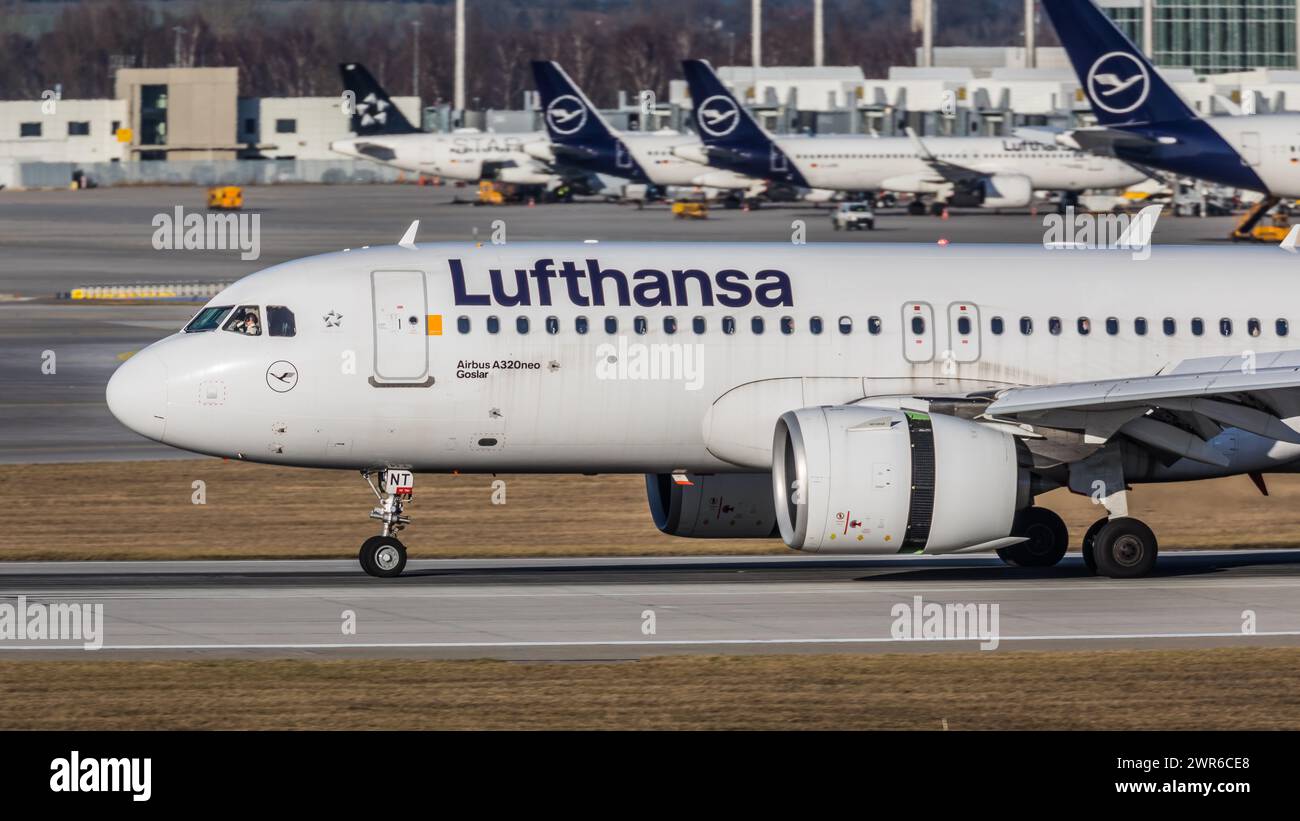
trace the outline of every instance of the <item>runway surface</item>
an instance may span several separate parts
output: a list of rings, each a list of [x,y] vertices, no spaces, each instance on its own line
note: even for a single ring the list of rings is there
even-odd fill
[[[900,640],[891,633],[899,604],[997,604],[1000,653],[1014,650],[1300,645],[1300,550],[1164,553],[1156,577],[1123,581],[1088,576],[1076,553],[1049,570],[1008,569],[995,557],[892,557],[882,558],[776,557],[413,561],[399,580],[371,579],[349,561],[10,563],[0,565],[0,607],[25,596],[27,604],[103,604],[103,648],[88,652],[79,641],[0,639],[0,657],[338,657],[377,656],[528,659],[623,659],[675,653],[923,652],[976,650],[980,641]],[[1254,635],[1242,630],[1252,612]]]

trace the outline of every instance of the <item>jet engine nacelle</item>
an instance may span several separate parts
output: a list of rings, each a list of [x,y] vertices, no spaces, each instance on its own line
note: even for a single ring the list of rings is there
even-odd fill
[[[703,187],[730,190],[745,190],[754,185],[755,179],[743,176],[730,171],[721,170],[704,173],[692,179],[692,184]]]
[[[669,535],[699,538],[774,538],[778,536],[773,505],[772,484],[770,473],[689,475],[690,485],[679,485],[670,474],[646,474],[647,495],[654,522],[659,530]]]
[[[497,180],[507,183],[530,185],[543,185],[549,183],[554,175],[549,173],[517,166],[512,166],[499,169],[496,175]]]
[[[675,146],[671,149],[671,153],[678,158],[708,166],[708,157],[707,152],[702,144],[696,143],[689,143]]]
[[[529,156],[547,163],[553,163],[556,159],[555,153],[550,143],[545,141],[537,141],[527,143],[522,146],[522,150]]]
[[[968,549],[988,549],[1010,535],[1016,511],[1030,503],[1029,474],[1019,467],[1015,439],[1001,430],[952,416],[855,405],[806,408],[785,413],[778,420],[774,440],[772,484],[778,525],[785,544],[797,549],[828,553],[942,553]]]
[[[910,174],[891,177],[881,181],[880,186],[881,190],[903,193],[945,195],[952,190],[953,186],[951,182],[939,179],[935,179],[933,175]]]
[[[1022,175],[993,175],[981,179],[979,185],[982,196],[981,206],[988,208],[1015,208],[1028,206],[1032,202],[1033,190],[1030,178]]]

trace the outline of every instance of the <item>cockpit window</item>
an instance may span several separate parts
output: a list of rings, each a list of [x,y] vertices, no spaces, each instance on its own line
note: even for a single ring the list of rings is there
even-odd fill
[[[226,314],[231,311],[232,306],[209,306],[201,310],[183,329],[185,333],[194,333],[214,330],[219,327]]]
[[[261,335],[261,321],[258,307],[253,305],[245,305],[235,309],[223,327],[223,330],[250,336],[256,336]]]
[[[282,306],[268,305],[266,310],[267,314],[267,328],[270,336],[287,337],[293,337],[296,333],[295,317],[292,311],[286,307]]]

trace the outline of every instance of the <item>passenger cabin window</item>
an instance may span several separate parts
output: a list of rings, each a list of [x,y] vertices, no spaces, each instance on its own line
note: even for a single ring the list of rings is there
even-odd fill
[[[529,331],[529,319],[525,316],[519,316],[516,320],[516,326],[518,334],[527,334]]]
[[[604,321],[604,326],[606,334],[616,334],[618,331],[618,321],[616,317],[612,316],[607,316]]]
[[[1119,334],[1119,320],[1115,317],[1108,317],[1105,322],[1107,334],[1113,336]]]
[[[764,319],[760,316],[754,316],[751,320],[751,329],[754,334],[762,334],[764,331]]]
[[[838,329],[841,334],[850,334],[852,331],[852,319],[847,316],[841,316],[838,321]]]
[[[1250,318],[1247,323],[1248,333],[1251,337],[1256,337],[1260,336],[1262,329],[1261,323],[1258,318]]]
[[[814,316],[809,318],[809,329],[812,334],[819,335],[823,332],[823,322],[821,316]]]
[[[575,317],[574,326],[576,333],[583,335],[587,334],[589,330],[589,321],[587,317],[582,315]]]
[[[1219,324],[1221,336],[1232,336],[1232,321],[1228,318],[1221,318]]]
[[[1167,336],[1173,336],[1176,332],[1176,320],[1170,317],[1163,318],[1162,325],[1163,333]]]
[[[486,318],[486,327],[489,334],[495,334],[499,333],[500,327],[500,319],[494,315]]]
[[[647,333],[648,329],[648,322],[645,316],[635,316],[633,322],[634,332],[638,335],[643,335]]]
[[[707,322],[704,316],[695,316],[692,321],[693,330],[695,334],[700,335],[704,334],[707,329]]]
[[[1137,335],[1142,336],[1146,335],[1148,328],[1147,321],[1144,317],[1139,317],[1134,319],[1134,330]]]
[[[1027,317],[1021,317],[1019,323],[1020,330],[1023,335],[1030,335],[1033,331],[1033,322],[1031,318],[1026,316]]]
[[[232,306],[212,306],[203,308],[182,330],[187,333],[205,332],[214,330],[220,326],[227,313],[232,310]]]
[[[1288,335],[1289,331],[1289,325],[1287,319],[1280,318],[1276,320],[1275,326],[1276,334],[1280,337],[1284,337]]]
[[[786,316],[781,318],[780,323],[781,334],[789,335],[793,333],[795,329],[793,317]]]
[[[877,316],[870,316],[868,320],[867,326],[869,334],[874,335],[878,335],[881,333],[883,326],[881,318]]]
[[[1060,318],[1053,316],[1054,317],[1049,317],[1048,324],[1049,333],[1052,335],[1060,335],[1062,331],[1062,322]]]
[[[282,337],[293,337],[296,333],[295,317],[292,311],[284,306],[267,305],[267,328],[269,336]]]
[[[1193,317],[1190,324],[1192,334],[1195,336],[1200,336],[1204,334],[1204,320],[1199,317]]]
[[[724,334],[730,335],[735,333],[736,329],[736,325],[735,318],[731,316],[724,316],[722,319],[722,329]]]
[[[545,321],[546,332],[553,335],[558,333],[560,329],[560,324],[558,318],[555,316],[548,316]]]
[[[1001,335],[1004,331],[1004,321],[1002,317],[998,316],[991,317],[990,325],[990,329],[993,335]]]
[[[457,320],[457,328],[459,333],[466,334],[470,332],[471,326],[470,318],[467,316],[460,316]]]
[[[249,336],[256,336],[261,335],[261,323],[260,316],[257,306],[240,306],[234,310],[222,330],[243,334]]]
[[[663,321],[663,329],[665,333],[670,335],[677,333],[678,326],[676,318],[671,316],[666,316]]]
[[[1090,320],[1086,317],[1079,317],[1077,320],[1077,331],[1079,335],[1086,335],[1090,334],[1091,327],[1090,324]]]

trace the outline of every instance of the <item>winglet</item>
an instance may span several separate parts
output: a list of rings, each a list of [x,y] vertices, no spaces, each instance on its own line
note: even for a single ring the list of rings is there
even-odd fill
[[[927,162],[933,161],[934,155],[928,149],[912,127],[909,126],[905,128],[905,132],[909,138],[913,141],[916,146],[919,156]]]
[[[416,250],[415,239],[419,226],[419,219],[412,222],[399,242],[398,246],[411,250]]]
[[[1300,222],[1292,227],[1287,235],[1281,242],[1279,247],[1283,250],[1293,254],[1297,252],[1296,246],[1298,238],[1300,240]]]
[[[1134,218],[1116,243],[1119,248],[1143,248],[1150,244],[1156,223],[1163,209],[1163,205],[1157,204],[1144,207]]]

